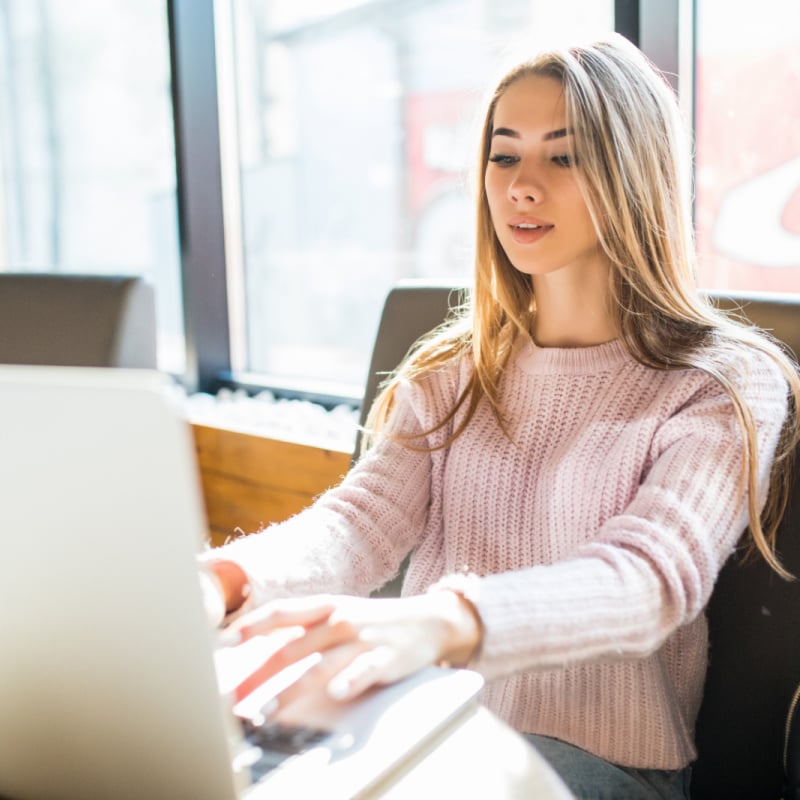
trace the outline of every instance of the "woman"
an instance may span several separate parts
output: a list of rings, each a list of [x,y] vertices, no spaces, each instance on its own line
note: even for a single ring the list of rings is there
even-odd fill
[[[794,366],[766,336],[721,315],[699,295],[693,281],[689,172],[679,116],[671,90],[634,47],[615,36],[607,41],[543,54],[515,68],[501,81],[487,109],[480,150],[475,283],[463,313],[415,350],[384,389],[371,412],[372,445],[344,481],[295,518],[209,554],[208,561],[227,611],[257,607],[231,624],[232,639],[295,625],[303,630],[239,688],[244,695],[278,669],[314,652],[321,655],[317,666],[277,698],[276,713],[310,690],[346,699],[432,663],[470,664],[488,679],[482,702],[540,747],[577,796],[684,797],[706,664],[705,608],[719,570],[748,528],[749,547],[783,573],[771,547],[785,492],[786,457],[798,439],[797,403],[800,387]],[[408,552],[411,556],[401,600],[359,598],[391,578]]]

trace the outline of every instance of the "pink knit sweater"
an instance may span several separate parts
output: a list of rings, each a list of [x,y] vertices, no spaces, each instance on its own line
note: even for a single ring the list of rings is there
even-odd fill
[[[718,573],[746,526],[746,510],[738,489],[742,455],[739,432],[729,398],[714,380],[698,370],[660,372],[636,364],[619,342],[578,349],[538,348],[528,342],[518,347],[502,381],[501,399],[511,440],[502,433],[489,408],[481,407],[462,435],[447,448],[419,453],[385,437],[346,477],[305,512],[258,535],[241,538],[214,554],[238,560],[252,577],[255,599],[319,592],[368,593],[393,576],[406,552],[413,550],[403,594],[421,593],[445,575],[475,573],[472,593],[485,626],[485,641],[475,666],[487,679],[483,703],[517,730],[555,736],[623,765],[666,769],[683,767],[694,758],[693,732],[707,661],[705,608]],[[472,367],[454,363],[399,391],[391,428],[408,432],[430,429],[452,407]],[[786,384],[766,357],[742,355],[741,380],[758,422],[763,488],[786,409]],[[453,428],[429,436],[431,446],[442,442]]]

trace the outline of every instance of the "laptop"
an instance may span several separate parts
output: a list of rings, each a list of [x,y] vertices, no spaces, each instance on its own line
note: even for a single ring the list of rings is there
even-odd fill
[[[0,720],[0,796],[6,800],[126,799],[213,800],[318,796],[328,798],[363,797],[421,752],[422,746],[472,710],[483,681],[472,671],[430,668],[350,703],[309,709],[309,716],[282,730],[261,721],[257,708],[232,707],[226,688],[270,640],[255,641],[252,648],[221,649],[205,615],[195,560],[204,542],[205,520],[190,429],[184,418],[182,398],[169,379],[154,371],[121,369],[0,366]]]

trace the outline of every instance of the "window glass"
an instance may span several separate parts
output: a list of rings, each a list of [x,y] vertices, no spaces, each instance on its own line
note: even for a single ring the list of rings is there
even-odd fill
[[[283,385],[314,380],[355,396],[361,394],[383,298],[394,283],[403,278],[470,279],[473,209],[467,183],[476,145],[477,109],[506,51],[525,42],[528,52],[552,37],[601,34],[613,29],[613,2],[562,0],[557,6],[542,0],[427,0],[423,2],[238,0],[231,4],[237,117],[243,263],[241,315],[232,322],[246,329],[246,347],[237,367],[266,375],[271,382]]]
[[[39,0],[4,0],[0,5],[0,253],[0,270],[82,273],[143,274],[153,281],[157,293],[159,360],[161,368],[181,373],[185,362],[178,259],[175,164],[171,105],[166,4],[161,0]]]
[[[697,170],[696,177],[697,194],[696,215],[701,261],[699,277],[702,285],[711,289],[800,293],[800,57],[800,4],[795,0],[764,0],[755,8],[741,0],[697,0],[696,123]]]

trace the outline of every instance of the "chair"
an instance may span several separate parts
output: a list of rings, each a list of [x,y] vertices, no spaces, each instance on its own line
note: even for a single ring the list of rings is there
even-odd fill
[[[734,557],[723,568],[708,607],[710,650],[709,667],[696,732],[699,756],[693,767],[692,800],[756,800],[781,798],[784,780],[783,750],[786,715],[800,677],[800,581],[785,582],[760,560],[744,564]],[[362,425],[380,380],[398,364],[415,340],[444,320],[460,286],[408,283],[398,285],[388,295],[377,335],[361,417]],[[715,297],[721,307],[738,308],[754,323],[770,331],[796,353],[800,353],[800,303],[773,296],[738,296]],[[783,563],[790,572],[800,577],[800,463],[795,476],[791,499],[778,534],[778,549]],[[403,573],[377,593],[384,596],[398,593]]]
[[[383,380],[398,366],[414,343],[423,336],[445,321],[451,309],[459,304],[459,293],[466,287],[445,283],[431,283],[409,279],[400,282],[390,290],[385,301],[371,357],[367,381],[360,411],[359,429],[363,428],[373,401]],[[353,459],[357,460],[361,447],[361,435],[360,430],[356,442]]]
[[[459,304],[459,291],[465,287],[444,283],[436,284],[405,279],[393,287],[387,296],[381,316],[372,354],[365,391],[360,411],[359,428],[354,449],[353,462],[360,456],[362,436],[361,430],[366,422],[369,410],[382,382],[401,362],[414,343],[421,337],[445,321],[451,309]],[[394,597],[399,596],[408,560],[406,559],[396,577],[372,594],[377,597]]]
[[[699,756],[693,768],[692,800],[716,799],[745,800],[777,799],[782,796],[784,777],[783,753],[786,715],[800,677],[800,581],[785,582],[760,560],[745,564],[732,558],[722,570],[708,606],[710,648],[709,666],[695,734]],[[747,298],[742,295],[718,299],[723,307],[740,307],[749,320],[769,331],[800,355],[800,303],[769,296]],[[800,579],[800,462],[796,467],[789,504],[778,532],[778,552],[785,567]]]
[[[156,368],[156,331],[154,291],[152,285],[140,277],[95,275],[13,273],[0,273],[0,363],[67,366]]]

